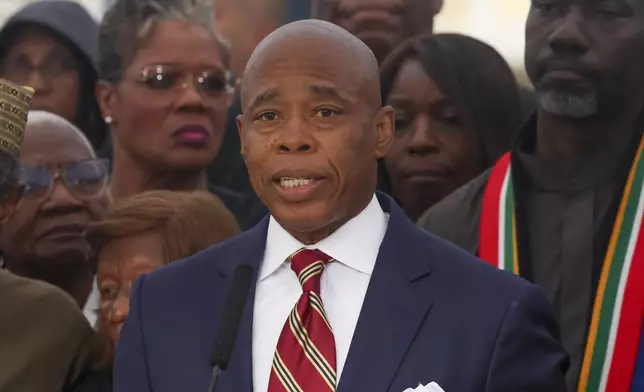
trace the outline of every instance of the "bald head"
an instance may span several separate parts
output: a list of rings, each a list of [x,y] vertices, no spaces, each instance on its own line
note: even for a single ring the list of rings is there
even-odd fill
[[[325,237],[363,210],[373,197],[377,181],[377,160],[385,156],[393,138],[393,108],[381,106],[378,66],[374,55],[366,45],[343,29],[326,22],[309,20],[291,23],[275,31],[259,45],[249,60],[242,82],[242,114],[237,119],[242,145],[242,151],[253,187],[276,220],[302,243],[313,244]]]
[[[28,120],[23,143],[23,154],[29,152],[31,146],[37,143],[41,143],[45,141],[48,143],[58,143],[75,146],[86,151],[89,158],[95,158],[96,154],[91,144],[84,134],[75,126],[70,122],[62,117],[52,113],[44,111],[30,111],[28,115]]]
[[[273,70],[292,64],[304,72],[309,72],[314,76],[320,68],[329,68],[334,77],[348,90],[355,90],[358,94],[357,98],[361,99],[376,112],[381,106],[378,63],[372,51],[360,40],[345,30],[331,23],[319,20],[304,20],[290,23],[274,31],[259,44],[248,61],[241,87],[243,107],[252,104],[252,100],[258,78],[264,77]]]
[[[55,164],[96,158],[96,153],[85,135],[76,127],[67,120],[55,114],[44,111],[29,111],[28,119],[20,160],[27,164]]]

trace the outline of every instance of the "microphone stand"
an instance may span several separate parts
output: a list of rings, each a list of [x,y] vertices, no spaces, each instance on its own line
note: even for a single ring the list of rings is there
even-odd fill
[[[212,370],[211,382],[208,391],[210,392],[214,392],[218,381],[218,379],[222,371],[219,366],[220,365],[215,365]]]
[[[212,367],[212,373],[208,392],[214,392],[221,373],[227,369],[229,364],[235,340],[242,316],[244,307],[253,278],[254,270],[248,265],[243,264],[238,266],[235,270],[233,281],[230,287],[220,323],[219,331],[211,352],[210,362]]]

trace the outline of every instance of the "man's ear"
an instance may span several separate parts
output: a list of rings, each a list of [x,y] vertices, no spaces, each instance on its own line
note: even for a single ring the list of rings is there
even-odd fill
[[[385,157],[388,153],[393,142],[394,130],[395,132],[394,109],[390,106],[383,106],[378,112],[374,120],[377,134],[375,154],[376,158],[379,159]]]
[[[237,127],[240,140],[241,149],[240,154],[245,158],[246,151],[245,147],[245,143],[244,139],[245,137],[244,120],[243,113],[242,113],[238,115],[237,114],[236,121]]]

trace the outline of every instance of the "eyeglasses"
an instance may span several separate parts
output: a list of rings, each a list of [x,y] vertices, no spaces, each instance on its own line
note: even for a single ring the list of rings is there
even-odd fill
[[[19,173],[19,183],[23,188],[22,200],[44,200],[51,195],[56,181],[61,181],[74,197],[80,200],[89,200],[100,196],[106,191],[109,175],[109,159],[89,159],[63,164],[65,165],[50,166],[21,165]]]
[[[2,72],[5,77],[17,83],[27,83],[31,75],[35,72],[39,73],[42,78],[49,81],[65,73],[75,69],[75,63],[72,57],[63,53],[58,52],[54,52],[49,55],[39,64],[33,64],[30,58],[23,54],[11,57],[10,55],[2,65]]]
[[[155,90],[160,94],[165,94],[168,98],[172,100],[176,99],[177,88],[183,90],[187,88],[190,80],[192,80],[196,88],[207,102],[217,108],[227,107],[230,102],[230,98],[235,89],[232,86],[232,77],[230,72],[215,68],[208,68],[202,69],[196,72],[186,72],[176,67],[168,65],[155,65],[143,67],[139,76],[139,82],[143,84],[151,90]]]

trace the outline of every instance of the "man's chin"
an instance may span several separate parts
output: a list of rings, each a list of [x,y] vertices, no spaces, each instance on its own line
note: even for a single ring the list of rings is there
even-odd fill
[[[581,119],[591,117],[597,113],[597,97],[594,91],[590,90],[580,91],[555,90],[538,91],[539,103],[540,107],[546,112],[555,116]]]
[[[328,229],[333,231],[333,222],[342,221],[333,210],[315,207],[311,205],[307,206],[302,205],[301,207],[289,208],[282,207],[272,211],[272,215],[281,226],[293,236],[302,235],[306,236],[309,234],[313,235],[319,233]]]
[[[49,263],[55,263],[60,266],[67,265],[83,265],[87,263],[87,257],[90,251],[89,244],[85,241],[73,241],[63,244],[40,244],[37,248],[37,255],[44,260],[49,260]]]

